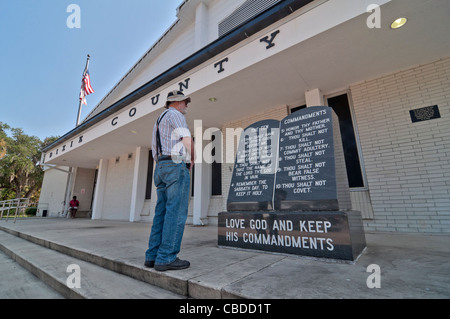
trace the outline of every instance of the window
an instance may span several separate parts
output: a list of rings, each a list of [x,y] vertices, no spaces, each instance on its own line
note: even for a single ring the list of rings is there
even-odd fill
[[[213,162],[211,166],[212,166],[212,176],[211,174],[212,182],[212,191],[211,195],[213,196],[217,196],[222,195],[222,164],[220,160],[219,159],[219,163],[216,161]],[[220,145],[216,145],[216,146],[212,148],[211,154],[214,158],[217,153],[217,158],[221,158],[220,154],[218,154],[222,148],[221,142]],[[211,139],[213,143],[215,141],[217,136],[221,137],[221,135],[214,135],[216,134],[220,134],[220,132],[218,133],[213,134]],[[218,146],[218,151],[216,154],[216,149]]]
[[[336,96],[328,99],[328,105],[333,108],[338,117],[343,145],[348,178],[350,188],[357,188],[364,187],[364,182],[357,143],[350,107],[349,99],[347,93],[342,95]]]
[[[211,165],[211,196],[218,196],[222,195],[222,171],[221,154],[215,152],[221,152],[222,147],[221,136],[221,131],[217,131],[211,134],[211,141],[214,145],[211,151],[211,155],[214,159],[216,155],[219,163],[215,160]],[[191,196],[194,196],[194,180],[195,170],[196,166],[194,165],[191,175],[192,175],[191,188],[192,186],[191,192]],[[219,139],[216,141],[217,137]]]
[[[154,161],[152,152],[150,149],[149,156],[148,165],[147,180],[146,191],[146,195],[145,199],[147,200],[151,199],[152,187],[152,182]]]
[[[301,105],[303,106],[293,107],[291,108],[290,111],[291,114],[296,112],[307,107],[307,105]]]

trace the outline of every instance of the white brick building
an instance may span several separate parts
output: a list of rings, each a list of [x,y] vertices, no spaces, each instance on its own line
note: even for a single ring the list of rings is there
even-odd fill
[[[408,231],[449,232],[450,198],[449,194],[450,152],[448,141],[450,130],[449,123],[443,119],[413,123],[408,119],[409,111],[428,105],[439,105],[442,117],[449,110],[450,92],[449,88],[450,58],[446,58],[352,85],[351,90],[365,164],[372,205],[376,218],[366,223],[368,230]],[[370,110],[377,110],[375,114]]]
[[[68,133],[46,149],[43,161],[46,172],[40,202],[40,213],[46,210],[49,216],[62,215],[64,199],[76,195],[81,203],[80,210],[91,213],[93,219],[151,221],[157,194],[152,184],[151,135],[154,122],[161,112],[168,92],[176,88],[193,97],[186,117],[201,153],[210,152],[211,138],[207,133],[210,128],[217,133],[215,143],[222,139],[223,149],[235,144],[234,130],[264,119],[282,119],[299,107],[327,105],[334,109],[340,118],[353,209],[363,212],[365,231],[450,233],[450,50],[449,23],[450,2],[444,0],[184,0],[178,10],[178,19],[95,108],[79,127]],[[216,224],[218,213],[225,210],[233,165],[226,157],[234,159],[234,153],[223,155],[223,163],[211,164],[204,161],[195,165],[189,222],[196,224]],[[391,22],[405,16],[409,22],[400,29],[390,29]],[[379,23],[380,28],[371,28],[373,22]]]

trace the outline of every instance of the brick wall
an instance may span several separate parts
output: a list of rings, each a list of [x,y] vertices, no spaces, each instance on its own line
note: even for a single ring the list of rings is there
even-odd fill
[[[450,233],[450,228],[450,57],[351,86],[351,91],[360,138],[370,194],[374,212],[374,220],[365,222],[366,230],[384,231]],[[442,118],[412,124],[409,111],[438,104]]]

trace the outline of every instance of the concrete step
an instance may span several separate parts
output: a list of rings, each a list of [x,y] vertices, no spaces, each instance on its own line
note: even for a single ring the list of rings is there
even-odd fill
[[[197,260],[198,264],[186,270],[171,272],[160,272],[144,267],[142,254],[137,259],[136,254],[130,247],[134,241],[129,235],[129,225],[126,225],[126,235],[118,231],[113,238],[104,238],[101,243],[91,238],[97,245],[91,247],[80,245],[81,239],[77,235],[72,242],[65,237],[57,229],[44,231],[40,234],[34,234],[23,227],[15,225],[10,227],[3,224],[0,228],[0,233],[4,232],[43,247],[87,263],[93,264],[114,272],[163,289],[180,296],[196,299],[234,299],[251,298],[251,294],[242,294],[241,289],[228,289],[230,285],[287,257],[278,256],[241,251],[220,249],[216,247],[205,247],[198,249],[199,242],[192,246],[188,244],[182,249],[189,259]],[[199,234],[195,235],[196,240],[203,240]],[[100,226],[94,229],[99,231],[104,229]],[[131,225],[135,227],[141,225]],[[66,235],[70,237],[68,231]]]
[[[64,297],[72,299],[178,299],[183,298],[183,296],[132,278],[104,268],[100,266],[55,250],[52,243],[41,242],[41,245],[20,237],[0,231],[0,249],[11,258],[33,274]],[[68,287],[77,284],[76,274],[79,273],[79,288],[75,287],[71,288]],[[76,254],[76,251],[71,251],[72,256]],[[73,265],[77,268],[68,268]],[[64,250],[61,246],[58,250]],[[97,261],[100,262],[100,256]]]
[[[65,299],[64,297],[48,286],[28,271],[19,265],[0,250],[0,273],[2,274],[0,280],[0,300],[8,299],[19,300],[39,299],[44,300]]]
[[[182,276],[180,277],[169,272],[160,272],[144,267],[142,259],[138,265],[130,259],[125,260],[112,258],[107,255],[103,255],[95,251],[91,251],[73,247],[66,244],[62,244],[48,239],[35,236],[28,233],[11,229],[4,227],[0,227],[0,233],[5,232],[11,235],[25,240],[33,244],[58,252],[62,254],[100,267],[118,274],[126,276],[131,278],[166,290],[180,296],[195,298],[200,296],[189,296],[188,281]],[[209,298],[208,292],[205,293],[200,298]],[[1,250],[1,241],[0,248]]]
[[[67,255],[176,293],[182,296],[198,299],[233,298],[262,299],[333,298],[355,299],[370,298],[450,298],[450,262],[448,246],[449,236],[425,236],[421,234],[367,234],[368,248],[356,263],[351,264],[300,257],[271,254],[245,250],[225,249],[217,246],[217,227],[200,227],[186,226],[179,258],[191,261],[191,267],[185,270],[161,272],[143,267],[144,257],[151,226],[146,223],[137,223],[75,219],[27,218],[13,223],[0,221],[0,233],[4,232]],[[368,278],[371,274],[367,272],[368,266],[373,264],[379,265],[382,271],[382,289],[370,289],[367,285]],[[62,268],[64,283],[69,275]]]

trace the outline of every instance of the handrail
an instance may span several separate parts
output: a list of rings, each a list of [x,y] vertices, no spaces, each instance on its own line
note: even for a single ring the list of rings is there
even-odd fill
[[[10,200],[0,201],[0,212],[1,210],[0,220],[4,219],[3,218],[3,215],[5,210],[7,211],[6,222],[8,222],[9,215],[11,210],[13,209],[17,210],[15,212],[14,223],[16,223],[17,216],[20,210],[24,210],[29,207],[30,203],[30,199],[28,198],[19,198],[21,199],[16,199]]]

